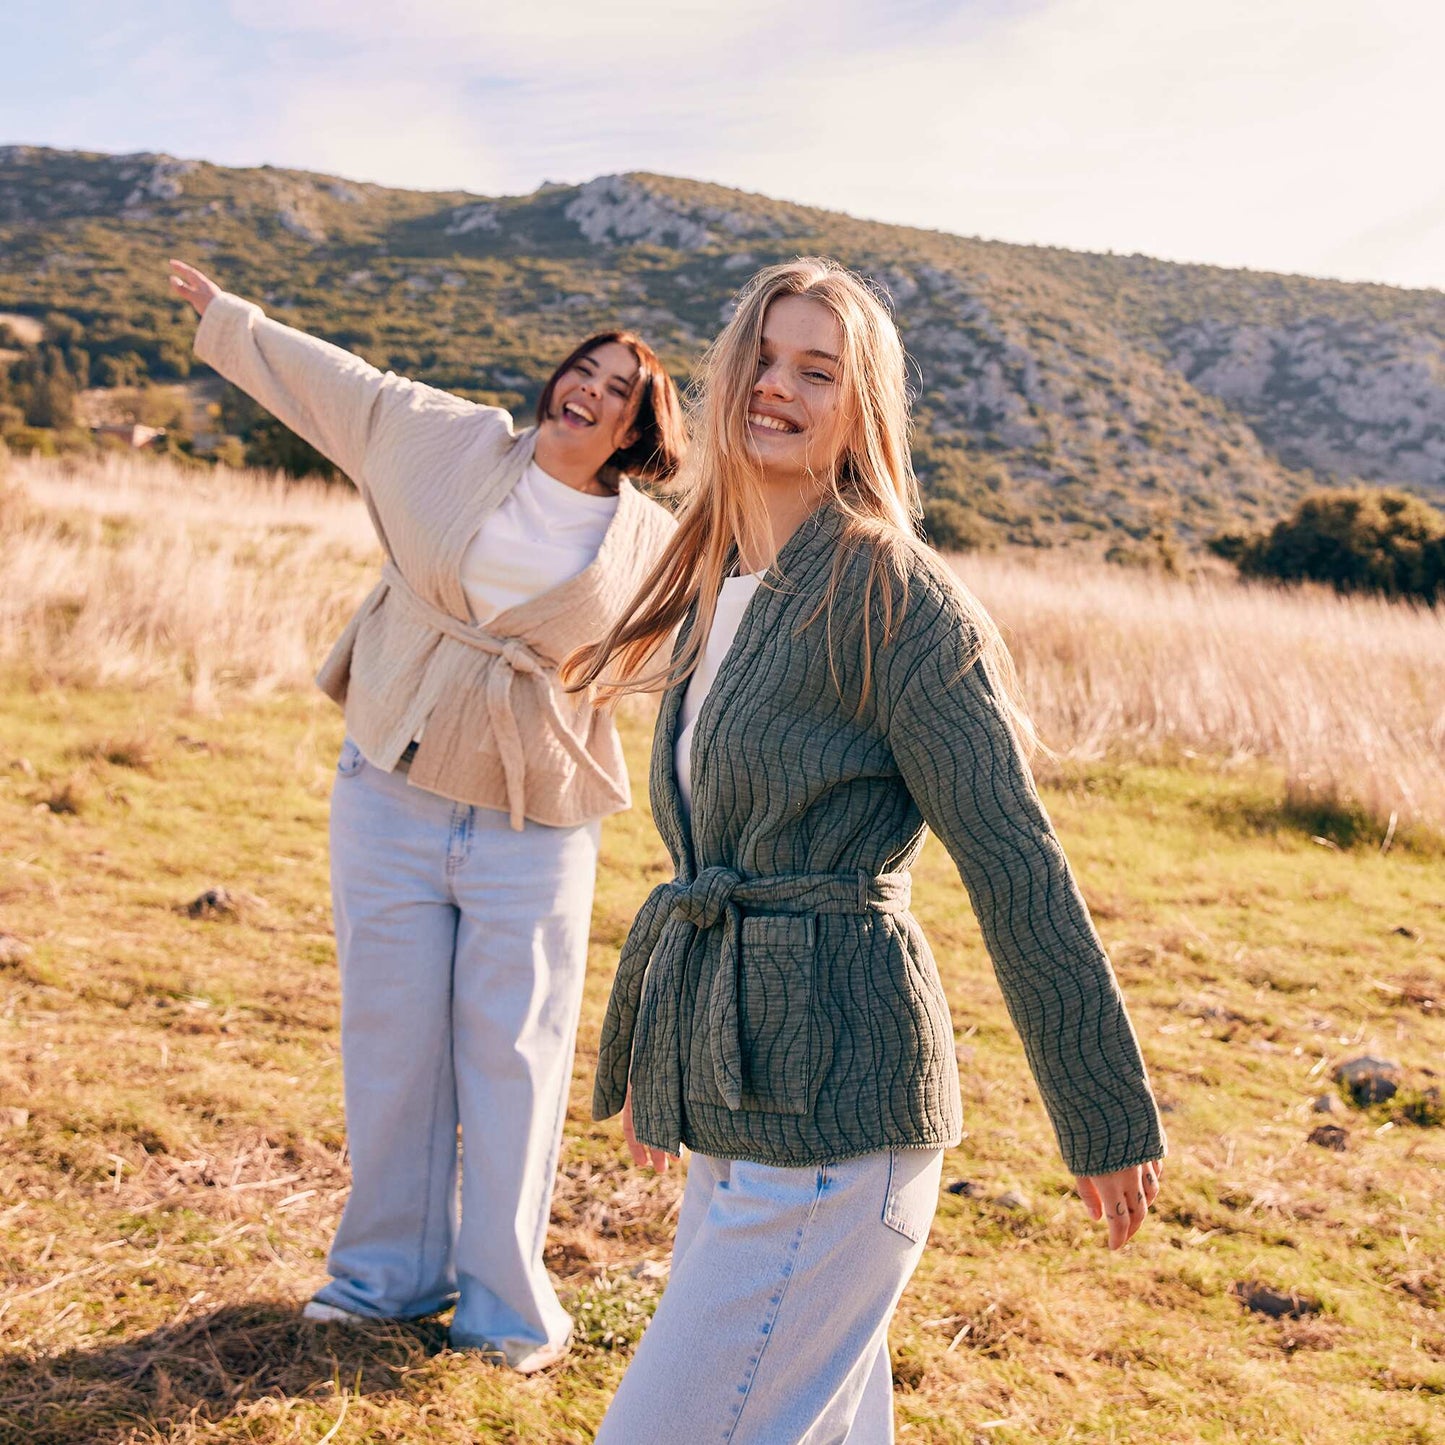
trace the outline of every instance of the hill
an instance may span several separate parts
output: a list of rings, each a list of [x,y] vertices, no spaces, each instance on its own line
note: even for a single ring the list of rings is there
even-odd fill
[[[163,290],[163,258],[186,255],[281,319],[307,327],[390,367],[469,395],[525,408],[570,340],[617,321],[643,331],[682,376],[717,329],[733,290],[759,265],[805,252],[827,252],[874,277],[890,293],[917,372],[918,463],[927,491],[962,507],[968,540],[1132,547],[1156,533],[1188,541],[1279,516],[1308,487],[1358,478],[1445,498],[1445,295],[1013,245],[875,223],[696,182],[635,173],[508,198],[398,190],[283,169],[238,170],[158,155],[118,156],[0,147],[0,311],[45,324],[45,340],[79,384],[117,386],[189,376],[191,321]]]

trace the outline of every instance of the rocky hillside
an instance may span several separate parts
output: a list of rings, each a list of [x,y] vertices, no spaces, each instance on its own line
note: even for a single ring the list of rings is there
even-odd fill
[[[612,176],[513,198],[403,191],[276,169],[234,170],[157,155],[112,156],[0,147],[0,311],[36,319],[90,384],[117,385],[188,374],[190,323],[165,292],[163,258],[186,256],[281,318],[316,330],[382,364],[475,396],[526,407],[558,354],[576,337],[617,321],[642,330],[682,376],[725,316],[731,293],[759,265],[803,252],[827,252],[868,273],[890,294],[916,370],[919,469],[931,494],[953,501],[977,539],[1124,546],[1163,530],[1187,541],[1280,514],[1301,491],[1324,480],[1367,479],[1445,499],[1445,295],[1002,244],[873,223],[703,184],[649,175]]]

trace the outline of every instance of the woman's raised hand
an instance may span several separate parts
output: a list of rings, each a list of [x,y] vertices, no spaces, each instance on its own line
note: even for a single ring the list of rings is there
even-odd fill
[[[1109,1227],[1108,1245],[1113,1251],[1122,1248],[1141,1226],[1149,1207],[1158,1195],[1163,1172],[1163,1160],[1125,1168],[1106,1175],[1076,1177],[1076,1188],[1095,1220],[1106,1219]]]
[[[204,316],[206,310],[212,300],[221,293],[221,289],[198,269],[180,261],[172,259],[169,263],[171,271],[170,282],[173,292],[189,303],[200,316]]]

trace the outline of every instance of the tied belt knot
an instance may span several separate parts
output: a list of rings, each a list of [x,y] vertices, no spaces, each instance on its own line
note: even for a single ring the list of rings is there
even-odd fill
[[[640,910],[624,944],[603,1028],[593,1112],[602,1119],[622,1108],[634,1054],[639,1058],[638,1091],[659,1107],[660,1131],[666,1135],[658,1147],[674,1147],[681,1133],[681,1078],[665,1100],[659,1072],[682,1069],[676,1050],[676,1026],[684,968],[694,939],[712,929],[722,930],[720,955],[707,989],[706,1030],[714,1082],[729,1109],[741,1110],[744,1079],[743,1044],[740,1033],[741,936],[744,912],[768,915],[902,913],[910,906],[911,882],[909,873],[871,874],[865,871],[748,877],[732,867],[708,866],[692,877],[655,886]],[[653,1048],[667,1048],[670,1025],[672,1053],[653,1058]]]
[[[526,755],[512,697],[512,682],[517,673],[537,679],[537,693],[559,744],[579,768],[602,786],[617,805],[626,806],[626,794],[589,752],[586,737],[577,735],[561,713],[553,683],[553,665],[519,636],[492,633],[476,624],[462,621],[425,600],[411,587],[393,561],[386,562],[381,573],[391,595],[412,616],[440,634],[497,659],[503,665],[490,668],[485,685],[486,707],[501,763],[511,828],[521,831],[525,817]],[[590,718],[590,710],[583,709],[583,722]]]

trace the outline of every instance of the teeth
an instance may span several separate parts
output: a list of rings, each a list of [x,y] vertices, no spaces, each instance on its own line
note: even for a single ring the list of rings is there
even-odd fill
[[[790,433],[798,430],[793,425],[781,419],[758,413],[748,413],[749,422],[773,430]]]
[[[576,404],[569,402],[564,405],[564,412],[572,414],[590,425],[595,422],[595,418],[585,410]]]

